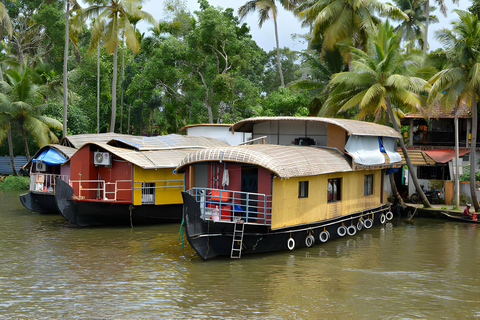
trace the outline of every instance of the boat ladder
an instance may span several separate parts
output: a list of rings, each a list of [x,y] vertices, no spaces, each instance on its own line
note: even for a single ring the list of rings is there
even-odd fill
[[[232,244],[231,254],[231,258],[241,258],[242,247],[243,243],[244,224],[243,220],[239,220],[235,222],[233,235]]]

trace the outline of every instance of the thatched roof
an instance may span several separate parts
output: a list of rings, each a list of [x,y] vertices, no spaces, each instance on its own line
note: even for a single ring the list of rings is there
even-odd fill
[[[213,161],[220,161],[246,163],[260,166],[265,168],[276,174],[279,178],[285,178],[309,176],[334,172],[338,172],[353,171],[346,157],[336,149],[311,147],[280,146],[278,145],[246,145],[242,146],[218,147],[203,149],[190,154],[182,160],[177,169],[181,173],[187,165],[198,162]]]
[[[93,151],[97,146],[99,151],[105,151],[109,152],[117,157],[122,159],[144,169],[174,168],[189,154],[197,150],[196,148],[190,149],[191,148],[160,150],[138,151],[123,148],[115,147],[105,143],[87,143],[82,148],[90,145]]]
[[[267,121],[302,121],[321,122],[336,125],[346,130],[349,135],[383,136],[388,137],[401,138],[401,135],[392,128],[386,126],[373,123],[355,120],[318,117],[255,117],[242,120],[232,125],[231,129],[234,133],[235,131],[246,132],[252,132],[254,124]]]

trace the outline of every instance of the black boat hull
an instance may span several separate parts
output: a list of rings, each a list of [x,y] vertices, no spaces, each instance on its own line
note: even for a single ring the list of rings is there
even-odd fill
[[[97,201],[73,200],[72,196],[74,195],[73,190],[70,185],[60,179],[56,179],[56,204],[60,212],[66,220],[75,225],[83,227],[92,226],[120,226],[143,225],[170,223],[180,222],[182,217],[182,205],[147,205],[135,206],[130,203],[107,202]]]
[[[21,202],[24,207],[31,211],[36,212],[42,214],[59,214],[56,204],[55,199],[55,194],[52,192],[44,192],[38,193],[29,191],[31,192],[24,194],[19,196]]]
[[[244,224],[243,243],[241,255],[248,254],[292,250],[299,248],[312,246],[316,243],[325,242],[323,231],[327,232],[329,236],[326,241],[344,236],[353,235],[366,226],[362,223],[370,218],[372,223],[367,226],[384,223],[393,216],[388,205],[384,205],[349,215],[305,225],[278,230],[271,230],[269,226],[249,224]],[[190,244],[200,257],[206,260],[219,256],[231,256],[232,250],[232,245],[235,223],[231,222],[216,222],[209,220],[205,220],[201,218],[200,204],[190,195],[186,192],[182,192],[184,203],[184,226],[187,238]],[[339,235],[339,226],[352,227],[343,235]]]

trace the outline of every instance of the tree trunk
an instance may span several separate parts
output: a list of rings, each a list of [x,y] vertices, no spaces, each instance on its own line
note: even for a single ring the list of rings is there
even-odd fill
[[[68,95],[67,82],[68,60],[68,56],[69,34],[69,20],[70,0],[67,0],[67,4],[65,18],[66,19],[65,24],[65,45],[64,50],[63,73],[63,137],[67,137],[67,113]]]
[[[424,4],[424,15],[426,19],[425,21],[424,36],[423,50],[424,54],[426,54],[428,50],[429,45],[428,44],[428,37],[429,19],[429,13],[430,11],[429,0],[426,0]]]
[[[15,167],[15,163],[13,151],[13,145],[11,133],[11,129],[9,128],[7,131],[7,137],[9,150],[10,160],[11,160],[12,168],[14,176],[17,176],[18,174]],[[10,124],[9,125],[10,127]]]
[[[99,134],[100,116],[100,70],[100,41],[98,41],[97,46],[97,134]]]
[[[418,181],[415,171],[413,170],[413,166],[407,151],[402,136],[399,140],[401,148],[405,158],[410,175],[415,186],[417,192],[422,202],[427,209],[432,207],[425,195]],[[386,98],[386,103],[388,115],[392,121],[391,121],[396,131],[401,134],[401,132],[396,121],[388,98]]]
[[[123,39],[122,41],[122,66],[121,85],[121,108],[120,127],[120,133],[122,133],[123,121],[123,111],[124,93],[124,48]]]
[[[472,198],[472,202],[476,212],[478,212],[480,208],[476,194],[476,190],[475,171],[477,165],[476,162],[476,153],[477,131],[477,125],[478,127],[477,120],[478,116],[476,95],[474,93],[472,100],[471,112],[472,114],[472,134],[471,139],[470,162],[470,189]]]
[[[24,124],[22,121],[21,126],[21,130],[24,143],[25,147],[26,157],[27,157],[27,161],[30,161],[30,155],[27,141],[25,127],[24,129]]]
[[[273,21],[274,19],[275,34],[276,40],[277,58],[277,63],[282,87],[285,87],[284,79],[282,69],[280,57],[279,45],[278,34],[277,23],[276,19],[276,15],[275,13]]]
[[[118,49],[117,44],[116,42],[114,48],[113,65],[113,69],[112,90],[112,106],[111,115],[110,132],[114,132],[115,130],[116,110],[116,99],[117,79],[117,57]]]
[[[394,178],[394,173],[390,173],[389,176],[390,183],[392,191],[392,193],[397,202],[403,207],[405,207],[405,204],[400,194],[399,194],[397,189],[396,186]]]

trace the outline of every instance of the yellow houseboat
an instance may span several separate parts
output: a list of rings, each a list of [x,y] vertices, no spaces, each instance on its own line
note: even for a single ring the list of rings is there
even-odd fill
[[[72,155],[67,163],[70,167],[70,177],[69,184],[57,178],[56,199],[57,206],[62,215],[70,222],[78,226],[151,224],[156,223],[179,222],[181,218],[182,200],[181,192],[184,188],[183,176],[174,175],[173,171],[180,161],[191,152],[211,146],[225,146],[226,144],[215,139],[202,137],[193,137],[178,135],[167,135],[154,137],[124,137],[113,139],[107,143],[93,142],[84,144],[79,150]]]
[[[401,159],[397,152],[396,140],[402,136],[387,126],[351,120],[310,117],[305,118],[285,117],[262,117],[243,120],[233,125],[231,130],[252,132],[252,141],[266,144],[207,148],[190,154],[183,159],[176,171],[185,174],[184,211],[184,225],[188,241],[203,259],[224,256],[238,258],[243,254],[290,250],[300,247],[309,247],[336,237],[351,236],[363,228],[370,228],[376,223],[382,223],[393,217],[384,190],[384,177],[388,170],[399,168]]]

